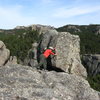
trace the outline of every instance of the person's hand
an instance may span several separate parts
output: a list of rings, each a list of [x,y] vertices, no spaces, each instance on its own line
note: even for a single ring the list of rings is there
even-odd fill
[[[54,55],[57,56],[57,54]]]

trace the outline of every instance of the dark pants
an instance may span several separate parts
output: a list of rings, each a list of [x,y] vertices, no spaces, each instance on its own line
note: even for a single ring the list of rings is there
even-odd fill
[[[42,53],[40,56],[40,61],[38,65],[36,67],[40,69],[40,68],[42,65],[45,71],[47,68],[47,62],[45,57]]]

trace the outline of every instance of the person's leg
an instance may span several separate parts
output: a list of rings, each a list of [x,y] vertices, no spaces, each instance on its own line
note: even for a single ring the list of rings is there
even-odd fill
[[[35,67],[38,69],[40,69],[41,65],[42,67],[43,61],[43,55],[41,53],[40,57],[40,61]]]
[[[43,63],[43,67],[45,71],[47,68],[47,60],[44,56]]]

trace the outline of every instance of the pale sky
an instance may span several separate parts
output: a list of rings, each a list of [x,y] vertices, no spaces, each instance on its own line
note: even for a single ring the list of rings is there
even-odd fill
[[[60,27],[68,24],[81,25],[98,24],[100,24],[100,0],[0,0],[0,29],[12,29],[16,27],[17,26],[26,26],[34,24],[51,25],[49,26]]]

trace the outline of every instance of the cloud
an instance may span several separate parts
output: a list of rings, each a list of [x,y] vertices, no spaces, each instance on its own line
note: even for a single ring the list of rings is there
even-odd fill
[[[35,17],[28,16],[24,16],[24,15],[21,10],[23,8],[21,6],[18,6],[14,7],[5,7],[7,8],[0,7],[0,28],[13,28],[17,26],[15,25],[25,25],[35,23],[36,19]]]
[[[99,6],[94,7],[96,6],[92,7],[87,6],[89,7],[76,7],[70,8],[66,8],[62,7],[64,8],[59,8],[54,12],[53,17],[58,18],[68,18],[80,15],[89,14],[95,12],[100,11],[100,6]]]

